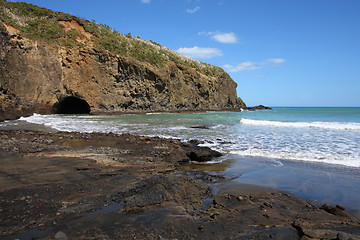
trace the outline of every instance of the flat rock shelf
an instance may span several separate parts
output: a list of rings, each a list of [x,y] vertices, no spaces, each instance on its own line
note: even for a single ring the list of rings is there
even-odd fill
[[[212,187],[214,183],[226,182],[226,177],[188,168],[192,161],[207,161],[222,155],[210,149],[169,139],[144,137],[126,134],[122,135],[93,133],[60,132],[48,133],[33,131],[0,131],[0,160],[2,168],[0,174],[0,239],[179,239],[356,239],[360,239],[360,221],[350,216],[342,206],[316,205],[275,190],[240,184],[236,187],[237,191],[219,191],[215,195]]]

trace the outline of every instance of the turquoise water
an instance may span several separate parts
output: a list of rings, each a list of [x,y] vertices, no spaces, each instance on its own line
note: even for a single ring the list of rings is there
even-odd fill
[[[290,192],[296,196],[333,204],[342,204],[358,210],[357,204],[360,200],[360,108],[274,108],[272,110],[233,112],[177,113],[168,113],[133,115],[98,116],[86,115],[36,115],[18,120],[0,123],[0,128],[27,128],[48,131],[60,130],[65,131],[127,133],[142,135],[180,139],[184,142],[195,139],[201,141],[201,145],[210,147],[224,153],[223,157],[214,161],[214,165],[218,161],[228,162],[227,168],[217,170],[233,178],[233,182],[252,184],[275,188]]]
[[[211,112],[190,114],[182,113],[170,113],[135,115],[96,116],[86,115],[36,115],[16,121],[7,122],[1,125],[18,125],[35,124],[36,126],[65,131],[98,132],[130,133],[139,135],[156,136],[180,139],[184,141],[195,139],[203,142],[202,146],[208,146],[222,152],[245,156],[267,157],[272,158],[319,162],[330,164],[338,164],[351,167],[360,167],[360,108],[275,108],[271,110],[234,112]],[[192,128],[201,126],[208,129]]]

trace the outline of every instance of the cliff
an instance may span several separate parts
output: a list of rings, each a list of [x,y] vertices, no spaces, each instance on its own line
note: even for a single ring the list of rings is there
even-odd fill
[[[243,101],[237,97],[236,90],[237,85],[224,70],[180,55],[152,41],[146,41],[138,37],[120,34],[105,25],[101,25],[66,14],[49,10],[24,3],[13,3],[0,0],[0,119],[10,119],[34,113],[122,113],[178,111],[232,110],[246,107]]]

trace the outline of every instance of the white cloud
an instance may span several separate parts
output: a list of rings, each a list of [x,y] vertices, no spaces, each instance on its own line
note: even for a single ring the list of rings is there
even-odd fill
[[[150,0],[141,0],[141,3],[150,3],[152,1]]]
[[[236,43],[238,40],[236,36],[233,32],[228,32],[230,33],[216,33],[212,35],[212,38],[217,41],[221,43]]]
[[[239,72],[249,70],[254,70],[262,68],[267,65],[270,64],[278,66],[285,62],[286,60],[282,58],[270,58],[262,62],[245,62],[235,65],[226,64],[222,66],[224,69],[230,72]]]
[[[285,62],[286,60],[282,58],[271,58],[267,59],[268,64],[269,63],[276,64],[281,64]]]
[[[238,72],[248,70],[253,70],[257,69],[262,68],[262,64],[261,63],[251,62],[244,62],[236,65],[232,65],[228,64],[221,66],[224,68],[228,71],[231,72]]]
[[[238,42],[238,39],[235,33],[231,32],[225,33],[217,31],[215,32],[200,32],[197,34],[201,35],[212,36],[210,37],[218,42],[223,43],[234,43]]]
[[[186,12],[189,13],[193,14],[194,13],[200,10],[200,8],[201,7],[197,6],[193,9],[187,9]]]
[[[191,58],[203,59],[207,59],[220,56],[224,56],[223,55],[222,51],[216,48],[204,48],[196,46],[195,47],[189,48],[180,48],[175,52],[182,54]]]

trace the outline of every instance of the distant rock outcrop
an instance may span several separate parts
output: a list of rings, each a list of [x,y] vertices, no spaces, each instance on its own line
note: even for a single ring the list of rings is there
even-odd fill
[[[0,119],[10,119],[34,113],[124,113],[176,111],[233,110],[247,107],[243,101],[237,97],[236,90],[237,85],[223,69],[177,55],[170,50],[141,39],[117,34],[116,36],[133,48],[129,54],[124,54],[101,47],[99,37],[94,33],[86,32],[85,27],[75,20],[59,20],[53,23],[60,26],[62,36],[56,37],[56,41],[46,41],[39,37],[32,37],[25,27],[20,27],[21,17],[16,15],[17,8],[7,8],[3,5],[0,16],[8,15],[0,19]],[[153,62],[133,51],[139,50],[141,55],[142,48],[144,52],[158,50],[152,57],[156,58],[158,53],[162,56],[161,61]],[[125,44],[119,42],[113,44]]]
[[[249,111],[264,110],[270,110],[273,108],[261,105],[257,105],[259,106],[249,107],[244,108]]]

